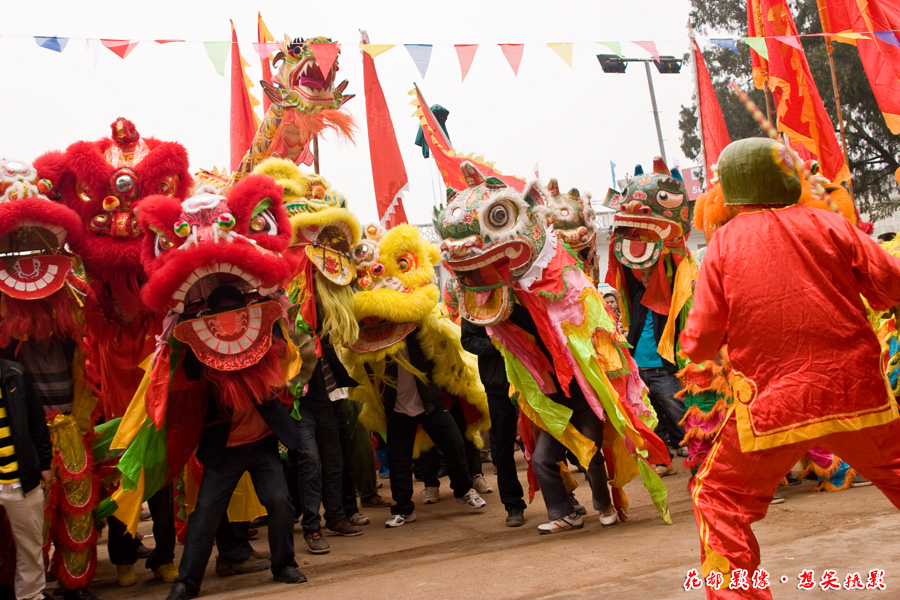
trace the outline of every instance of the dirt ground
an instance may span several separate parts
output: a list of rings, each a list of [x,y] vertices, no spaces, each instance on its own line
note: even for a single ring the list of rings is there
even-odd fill
[[[417,521],[396,529],[385,529],[388,509],[364,509],[372,521],[362,536],[351,538],[329,536],[330,554],[313,556],[307,551],[299,524],[295,528],[297,562],[310,581],[299,585],[274,583],[269,572],[221,578],[214,573],[214,557],[210,562],[200,597],[209,599],[292,598],[389,600],[408,599],[583,599],[660,600],[672,598],[704,598],[701,590],[685,591],[683,587],[688,570],[699,567],[699,542],[687,488],[688,472],[679,469],[679,474],[665,478],[674,525],[668,526],[659,519],[644,488],[635,480],[626,488],[631,504],[628,522],[602,529],[595,511],[589,509],[583,530],[540,536],[536,528],[547,516],[539,493],[526,511],[526,525],[516,529],[504,526],[505,512],[496,492],[485,495],[488,507],[476,512],[456,503],[445,479],[439,504],[421,505],[423,484],[416,481]],[[754,527],[762,548],[762,567],[769,572],[775,598],[861,597],[900,598],[900,520],[896,510],[874,486],[833,493],[814,493],[812,481],[781,490],[787,502],[771,507],[765,520]],[[104,539],[100,549],[100,563],[92,591],[102,600],[149,598],[163,600],[170,589],[139,564],[137,586],[118,588],[114,568],[108,561]],[[842,580],[849,573],[860,572],[864,583],[870,569],[883,569],[886,591],[865,590],[809,591],[797,589],[799,573],[806,569],[814,570],[817,584],[826,569],[833,569]],[[590,507],[590,494],[586,482],[575,493],[583,505]],[[259,550],[267,549],[265,527],[252,543]],[[149,522],[140,524],[148,547],[153,543]],[[493,465],[484,464],[487,480],[496,488]],[[519,477],[525,483],[525,464],[519,454]],[[390,497],[387,480],[381,494]],[[183,548],[176,547],[176,562]]]

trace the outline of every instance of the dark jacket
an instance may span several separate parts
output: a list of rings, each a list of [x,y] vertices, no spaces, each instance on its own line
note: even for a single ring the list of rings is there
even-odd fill
[[[429,414],[439,409],[446,409],[442,397],[441,391],[433,381],[434,362],[426,358],[417,337],[420,330],[416,329],[405,338],[407,351],[409,355],[410,363],[426,375],[428,382],[424,384],[419,378],[414,378],[419,395],[422,401],[425,413]],[[397,387],[385,386],[382,395],[386,415],[393,413],[397,397]],[[399,365],[391,360],[385,367],[385,376],[397,380]]]
[[[633,275],[630,269],[624,269],[630,311],[630,325],[627,337],[627,341],[632,348],[636,348],[638,342],[644,329],[648,308],[640,303],[646,289],[642,282]],[[668,316],[653,312],[654,337],[657,346],[661,338]],[[678,369],[676,365],[661,357],[663,365],[667,372],[674,374]],[[681,323],[676,319],[675,337],[676,343],[679,338],[681,330]],[[663,268],[661,264],[658,268]]]
[[[503,356],[493,345],[485,327],[477,325],[463,319],[461,327],[461,344],[465,350],[477,356],[480,377],[485,389],[486,393],[508,395],[509,391],[509,384],[506,374]]]
[[[3,396],[6,400],[8,416],[23,495],[31,491],[41,483],[41,471],[50,470],[52,455],[52,448],[43,408],[39,402],[35,401],[24,376],[24,368],[18,363],[0,359],[0,384]]]

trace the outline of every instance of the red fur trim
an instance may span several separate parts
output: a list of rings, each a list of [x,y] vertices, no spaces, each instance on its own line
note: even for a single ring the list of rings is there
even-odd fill
[[[282,360],[286,354],[287,348],[286,342],[279,338],[275,338],[268,352],[256,365],[239,371],[218,371],[208,367],[204,368],[205,377],[212,385],[216,392],[217,397],[227,406],[232,406],[241,399],[248,398],[258,403],[273,397],[284,383],[284,374],[282,366]]]
[[[33,163],[39,178],[49,180],[54,188],[54,195],[58,194],[60,181],[65,171],[65,152],[57,150],[52,150],[38,157]]]
[[[0,204],[0,235],[5,235],[20,226],[26,220],[60,226],[66,230],[67,236],[65,242],[76,245],[82,238],[81,223],[76,213],[62,204],[39,198],[29,198]]]
[[[48,340],[53,337],[78,339],[82,335],[82,330],[75,317],[76,306],[68,290],[64,288],[47,297],[39,300],[24,300],[2,295],[2,318],[0,318],[0,346],[5,347],[14,339],[27,339]]]

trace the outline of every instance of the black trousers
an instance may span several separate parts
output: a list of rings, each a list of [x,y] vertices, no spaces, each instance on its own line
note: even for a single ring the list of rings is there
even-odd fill
[[[174,561],[174,551],[176,540],[174,518],[174,500],[172,484],[162,488],[147,500],[152,519],[152,527],[155,544],[155,548],[148,557],[145,564],[147,569],[154,570],[164,565]],[[126,525],[114,517],[108,517],[108,549],[111,562],[116,565],[134,565],[137,561],[137,540],[128,533]]]
[[[274,436],[270,436],[256,442],[225,448],[217,465],[205,468],[194,512],[189,517],[186,541],[180,564],[178,581],[184,584],[190,593],[198,593],[211,552],[214,539],[221,525],[234,489],[245,471],[249,472],[258,497],[268,513],[268,538],[271,555],[272,572],[276,573],[288,566],[297,566],[294,558],[293,509],[289,495]]]
[[[420,424],[444,455],[450,479],[450,484],[456,498],[461,498],[471,489],[472,481],[466,461],[463,436],[450,413],[445,408],[441,407],[430,412],[413,417],[393,411],[387,414],[387,450],[392,496],[395,503],[391,508],[392,514],[408,515],[414,511],[415,505],[412,499],[413,490],[412,459],[416,432]]]
[[[341,399],[331,402],[338,424],[338,434],[342,456],[341,501],[345,518],[349,518],[359,512],[357,501],[357,476],[356,472],[358,468],[355,458],[355,446],[356,428],[361,426],[351,412],[350,399]],[[369,454],[374,456],[371,449],[369,445]],[[374,477],[374,461],[372,467],[372,473]]]
[[[507,394],[488,393],[487,398],[491,421],[490,438],[492,460],[497,472],[497,478],[500,498],[507,510],[514,508],[524,510],[526,506],[523,497],[523,489],[519,480],[515,460],[515,448],[517,433],[518,410]]]

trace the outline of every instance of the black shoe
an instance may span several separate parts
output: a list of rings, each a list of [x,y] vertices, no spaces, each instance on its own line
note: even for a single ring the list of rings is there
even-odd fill
[[[153,549],[146,547],[142,542],[138,541],[136,543],[136,554],[138,559],[145,559],[149,557],[153,550]]]
[[[249,558],[241,562],[234,562],[223,559],[217,556],[215,570],[217,576],[224,577],[241,574],[253,573],[266,570],[270,568],[271,564],[268,556],[264,557],[259,553],[253,552]]]
[[[797,486],[802,484],[801,479],[791,473],[788,473],[785,478],[789,486]]]
[[[307,582],[307,578],[296,566],[288,566],[283,568],[276,573],[273,573],[273,577],[275,581],[291,584],[295,584]]]
[[[569,496],[572,506],[574,512],[581,516],[586,515],[587,511],[585,507],[579,503],[577,499],[575,498],[574,494],[570,494]]]
[[[189,600],[197,597],[199,594],[190,592],[184,583],[180,582],[175,582],[172,587],[166,599],[167,600]]]
[[[363,534],[364,532],[361,528],[353,525],[345,518],[326,526],[327,530],[334,533],[347,537],[355,537]]]
[[[64,590],[63,595],[63,600],[97,600],[99,599],[86,589],[81,587],[80,589],[70,590]]]
[[[247,540],[252,540],[257,539],[258,535],[258,529],[253,528],[249,528],[247,531]]]
[[[520,508],[511,508],[508,510],[508,514],[506,518],[505,523],[507,527],[518,527],[524,525],[525,521],[524,516],[524,510]]]
[[[259,528],[267,525],[268,521],[268,516],[261,516],[249,522],[249,527],[254,528]]]
[[[324,554],[330,552],[330,546],[322,535],[320,530],[316,528],[316,530],[304,533],[303,538],[307,545],[311,554]]]

